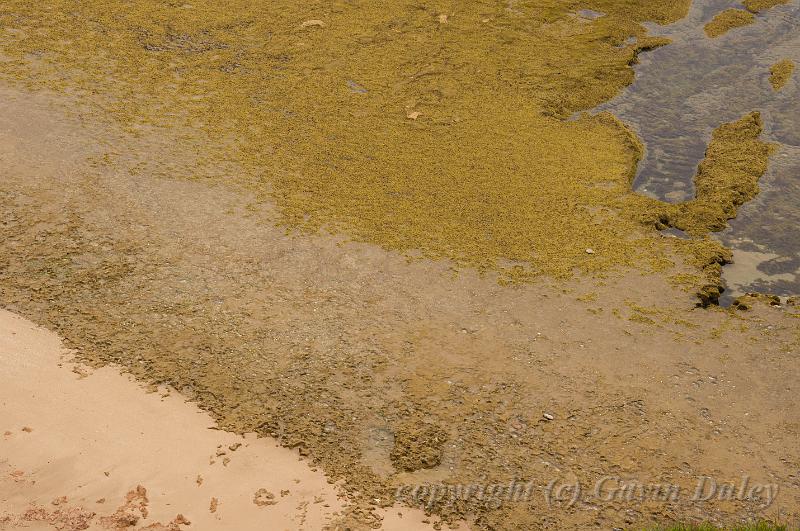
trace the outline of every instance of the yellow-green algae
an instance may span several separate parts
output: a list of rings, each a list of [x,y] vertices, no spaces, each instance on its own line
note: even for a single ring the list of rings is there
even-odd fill
[[[735,299],[732,306],[737,310],[746,311],[752,308],[757,302],[771,306],[781,306],[781,300],[778,296],[755,293],[748,293]]]
[[[718,13],[710,22],[706,24],[704,28],[705,32],[709,37],[714,38],[721,36],[728,32],[729,30],[751,24],[755,18],[752,12],[733,8]]]
[[[795,64],[790,59],[785,59],[771,66],[770,71],[770,82],[774,90],[777,91],[781,90],[788,82],[792,75],[795,69]]]
[[[722,265],[730,261],[732,253],[708,235],[712,232],[723,230],[728,220],[736,216],[737,208],[759,193],[758,180],[766,171],[769,157],[774,150],[774,146],[759,139],[763,129],[759,112],[753,112],[734,122],[723,124],[715,130],[702,161],[694,178],[695,196],[692,200],[675,204],[669,204],[641,196],[629,196],[624,199],[637,205],[624,210],[639,216],[641,221],[653,224],[659,228],[673,227],[685,231],[692,239],[674,241],[676,247],[689,257],[689,261],[703,272],[704,284],[697,294],[704,304],[716,303],[720,294],[719,280]]]
[[[775,146],[760,140],[763,127],[759,113],[754,112],[737,121],[722,125],[714,131],[703,160],[694,179],[696,191],[694,199],[671,208],[667,216],[667,224],[697,236],[724,229],[728,220],[736,216],[737,208],[757,195],[759,191],[758,182],[767,169],[768,159]]]
[[[754,13],[755,13],[774,7],[778,5],[782,5],[787,4],[789,0],[745,0],[744,5],[746,9]]]
[[[661,238],[645,225],[672,224],[699,235],[718,229],[742,198],[750,197],[754,181],[764,170],[766,152],[756,139],[757,118],[749,118],[747,130],[728,139],[729,125],[716,134],[698,181],[698,198],[684,205],[670,205],[634,194],[630,186],[643,150],[638,138],[611,114],[564,119],[607,100],[632,81],[637,53],[669,41],[647,36],[641,21],[671,22],[685,15],[691,2],[630,0],[484,2],[272,2],[268,8],[256,1],[235,0],[229,3],[98,0],[82,2],[8,0],[0,12],[0,75],[36,86],[68,90],[135,131],[140,125],[176,126],[201,132],[209,138],[208,164],[231,158],[245,169],[244,180],[276,201],[286,226],[311,230],[325,229],[398,250],[418,249],[428,257],[445,258],[483,270],[499,270],[511,281],[542,274],[564,278],[577,271],[602,273],[621,266],[665,269],[675,248],[704,270],[711,285],[727,252],[711,239],[681,241]],[[606,14],[591,22],[575,14],[584,7]]]

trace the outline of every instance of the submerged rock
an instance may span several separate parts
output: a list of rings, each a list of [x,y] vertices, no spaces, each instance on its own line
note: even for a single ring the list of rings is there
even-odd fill
[[[760,302],[772,306],[781,306],[781,298],[775,295],[768,295],[756,293],[748,293],[735,299],[733,303],[733,307],[738,310],[745,311],[752,309],[755,303]]]
[[[440,428],[432,424],[408,421],[403,423],[394,429],[395,442],[390,455],[391,462],[397,470],[410,472],[422,469],[429,469],[438,466],[441,462],[444,444],[447,439],[446,433]]]

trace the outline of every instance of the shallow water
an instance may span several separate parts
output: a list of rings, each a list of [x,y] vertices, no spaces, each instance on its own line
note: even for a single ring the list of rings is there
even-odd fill
[[[779,151],[772,157],[769,171],[761,180],[761,194],[740,209],[738,218],[718,237],[734,250],[734,265],[726,266],[723,274],[729,298],[751,290],[785,295],[800,293],[800,238],[797,231],[800,226],[800,87],[797,72],[781,92],[775,92],[769,82],[769,67],[787,57],[800,65],[800,0],[758,14],[755,24],[734,30],[714,40],[706,36],[702,27],[717,13],[731,6],[731,2],[723,0],[696,0],[687,18],[669,26],[650,26],[651,34],[671,37],[672,44],[641,55],[635,82],[618,97],[598,109],[613,112],[636,130],[646,145],[646,155],[640,164],[635,186],[638,191],[671,202],[685,201],[693,196],[693,177],[714,129],[722,123],[735,120],[754,110],[761,112],[765,128],[764,138],[779,144]]]

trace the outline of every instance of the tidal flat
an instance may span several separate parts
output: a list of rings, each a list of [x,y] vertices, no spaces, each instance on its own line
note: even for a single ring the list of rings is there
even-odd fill
[[[797,225],[788,199],[795,155],[797,81],[791,74],[778,92],[770,82],[771,66],[794,57],[797,3],[749,2],[753,23],[710,39],[702,26],[728,5],[687,1],[343,2],[176,2],[93,0],[78,3],[7,0],[0,16],[0,306],[58,334],[83,364],[118,367],[148,386],[169,386],[208,412],[221,430],[272,437],[320,469],[340,493],[343,508],[329,528],[380,527],[385,511],[410,502],[395,495],[427,485],[495,485],[518,481],[535,486],[537,495],[497,505],[462,499],[425,502],[433,526],[459,522],[475,529],[654,527],[677,522],[732,525],[756,519],[790,523],[800,518],[798,385],[799,313],[788,268],[776,271],[785,285],[777,298],[753,297],[733,308],[723,308],[727,286],[750,292],[765,255],[782,269],[794,250],[763,237],[781,226],[787,243]],[[540,488],[554,482],[592,485],[609,474],[689,488],[708,474],[724,483],[745,474],[755,483],[780,484],[780,498],[771,506],[754,499],[654,502],[547,499]],[[738,260],[748,238],[758,254]],[[727,271],[750,264],[735,283]]]

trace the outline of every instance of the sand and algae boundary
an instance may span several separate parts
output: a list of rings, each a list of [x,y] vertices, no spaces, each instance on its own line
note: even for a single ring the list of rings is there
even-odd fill
[[[138,138],[61,117],[58,110],[34,104],[44,96],[4,93],[0,142],[5,163],[0,198],[6,217],[0,227],[0,295],[4,305],[59,333],[89,362],[119,365],[146,382],[169,383],[210,412],[226,430],[273,435],[322,466],[331,479],[339,479],[355,503],[351,516],[362,523],[377,523],[372,507],[394,503],[397,487],[440,481],[468,485],[575,475],[588,485],[607,472],[682,477],[712,469],[730,478],[746,470],[753,478],[768,477],[784,483],[780,508],[793,511],[800,499],[783,464],[799,462],[793,425],[795,386],[797,338],[778,309],[756,307],[746,317],[720,311],[687,313],[688,298],[659,277],[632,276],[604,285],[594,280],[549,288],[541,282],[503,287],[468,270],[453,278],[445,263],[422,260],[409,263],[401,255],[321,236],[289,237],[264,220],[273,215],[265,205],[248,205],[247,196],[210,183],[164,179],[163,170],[197,168],[190,156],[203,151],[151,132]],[[602,506],[587,512],[548,507],[542,495],[523,503],[492,507],[477,499],[431,507],[447,519],[473,514],[477,528],[512,528],[541,525],[544,518],[558,527],[614,526],[637,514],[634,521],[655,522],[701,514],[721,522],[735,521],[759,507],[746,501],[729,506],[693,504],[689,499],[670,507]],[[104,151],[91,138],[126,146],[140,157],[107,165],[93,156]],[[395,466],[415,468],[441,463],[434,468],[401,473]],[[761,412],[757,418],[744,416],[753,408]]]
[[[282,223],[295,229],[343,233],[354,239],[486,271],[497,270],[509,282],[545,276],[568,278],[575,272],[603,275],[627,267],[660,272],[672,266],[674,249],[707,271],[707,256],[721,255],[714,243],[677,243],[661,238],[651,227],[638,224],[654,206],[632,192],[631,183],[642,147],[621,122],[606,114],[569,121],[562,119],[607,100],[632,81],[637,53],[669,42],[648,36],[639,23],[649,19],[663,24],[685,16],[689,2],[650,2],[621,6],[608,0],[591,3],[602,16],[589,21],[564,2],[515,2],[513,8],[486,3],[425,7],[403,1],[384,7],[284,3],[265,11],[243,0],[222,11],[210,3],[115,6],[113,2],[87,2],[65,9],[57,3],[9,3],[1,14],[4,77],[32,85],[67,90],[135,132],[151,125],[186,128],[208,136],[210,144],[197,163],[212,165],[231,159],[246,170],[238,179],[279,206]],[[112,161],[124,151],[113,145],[105,157]]]
[[[96,158],[98,173],[31,178],[30,169],[17,168],[20,179],[3,181],[3,207],[15,215],[3,228],[2,301],[62,333],[97,362],[117,362],[144,379],[173,382],[215,414],[224,428],[272,434],[317,459],[332,477],[347,479],[349,492],[363,503],[359,517],[370,520],[370,505],[389,503],[394,485],[377,471],[387,466],[393,481],[416,483],[428,477],[397,477],[391,463],[435,464],[455,481],[476,482],[485,471],[505,481],[515,472],[538,478],[572,463],[574,473],[589,477],[596,469],[633,471],[633,466],[674,474],[702,448],[725,469],[754,453],[780,471],[779,458],[795,461],[791,443],[758,444],[731,407],[710,433],[695,408],[717,408],[717,399],[696,404],[671,393],[674,371],[681,391],[691,389],[690,370],[719,380],[720,367],[697,331],[683,345],[648,324],[589,312],[575,301],[526,286],[500,288],[470,275],[443,283],[429,262],[400,267],[396,256],[353,245],[339,249],[322,237],[287,241],[242,215],[238,195],[153,176],[137,167],[116,176],[130,152],[169,159],[170,150],[115,137]],[[165,176],[205,175],[224,183],[236,177],[213,169],[232,159],[244,184],[274,199],[287,226],[313,229],[324,226],[391,249],[416,249],[485,270],[504,267],[501,260],[520,260],[520,276],[568,276],[575,270],[604,274],[623,266],[651,269],[670,268],[676,244],[714,255],[708,242],[672,243],[653,230],[659,217],[641,217],[662,206],[629,190],[641,147],[635,137],[610,114],[565,123],[562,118],[613,94],[629,80],[638,45],[625,45],[628,36],[644,32],[634,21],[681,16],[674,4],[615,7],[614,2],[596,2],[605,16],[591,22],[566,12],[567,5],[519,3],[482,14],[483,5],[399,11],[365,7],[360,19],[352,6],[277,6],[277,14],[227,8],[223,15],[206,6],[155,6],[151,15],[88,2],[61,13],[26,4],[4,11],[4,24],[16,23],[4,36],[4,72],[37,85],[75,89],[96,120],[99,106],[144,139],[143,124],[191,126],[209,137],[202,142],[172,141],[169,148],[201,159],[170,167]],[[539,498],[524,508],[441,507],[451,517],[474,511],[483,527],[524,525],[548,511]],[[750,376],[749,358],[770,359],[776,387],[787,372],[776,342],[725,355],[726,374],[738,367]],[[600,515],[553,514],[558,523],[620,522],[612,507]],[[409,419],[432,428],[419,437],[404,429]],[[596,365],[598,357],[612,360],[591,374],[574,366]],[[564,449],[563,440],[581,440],[588,433],[593,443]],[[619,375],[634,367],[642,369],[634,384]],[[260,220],[272,213],[262,204],[251,209]],[[672,442],[655,453],[646,440]],[[697,507],[681,506],[670,511],[687,515]],[[737,374],[737,396],[749,391]],[[775,431],[778,437],[793,435],[791,426]],[[659,279],[639,288],[651,295]],[[580,359],[587,345],[600,350]],[[666,286],[658,297],[676,296]]]

